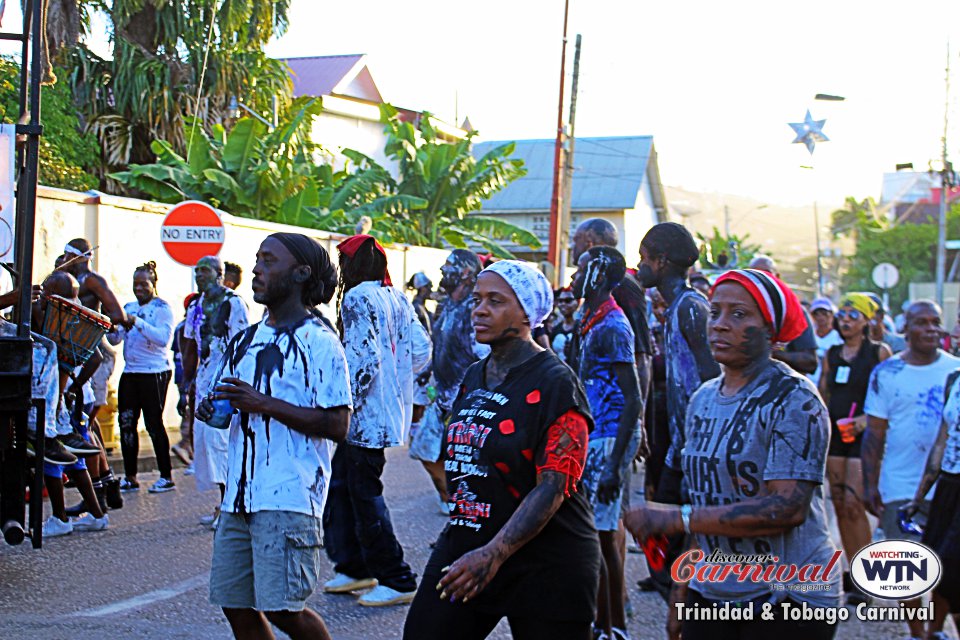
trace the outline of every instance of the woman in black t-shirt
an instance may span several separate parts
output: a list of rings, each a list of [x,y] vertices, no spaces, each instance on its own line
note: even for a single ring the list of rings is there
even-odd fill
[[[876,314],[877,306],[865,293],[850,293],[842,300],[835,320],[844,343],[832,346],[825,355],[818,387],[828,409],[831,425],[831,432],[827,463],[827,475],[843,548],[849,561],[862,548],[870,543],[870,529],[863,500],[862,467],[860,457],[861,442],[866,425],[864,406],[871,374],[878,364],[892,355],[889,346],[868,339],[869,319]],[[846,572],[844,578],[849,603],[855,605],[867,600],[865,596],[855,589]],[[844,442],[837,422],[851,418],[853,422],[850,428],[855,438],[850,442]]]
[[[480,273],[474,295],[473,321],[478,342],[491,345],[492,354],[468,368],[445,433],[443,459],[450,491],[450,521],[437,542],[405,624],[405,640],[485,638],[503,617],[507,617],[514,638],[521,639],[590,639],[600,567],[599,541],[588,502],[578,490],[592,422],[581,386],[572,371],[550,351],[541,349],[531,338],[531,327],[539,324],[552,308],[552,291],[543,275],[523,263],[502,260]]]

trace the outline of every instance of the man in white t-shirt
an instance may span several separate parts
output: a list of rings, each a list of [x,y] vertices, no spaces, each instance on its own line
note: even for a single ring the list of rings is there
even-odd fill
[[[818,386],[822,368],[823,358],[830,347],[844,343],[842,337],[834,326],[834,316],[837,310],[830,298],[821,297],[814,300],[811,304],[809,310],[814,322],[814,336],[817,346],[817,370],[808,376],[814,384]]]
[[[912,499],[923,474],[923,464],[936,440],[941,422],[945,384],[948,375],[960,366],[960,360],[939,349],[941,330],[941,309],[931,301],[916,301],[906,311],[906,333],[908,345],[904,351],[880,363],[871,374],[865,406],[868,422],[861,446],[861,456],[864,480],[864,503],[869,512],[880,518],[885,537],[892,539],[907,539],[911,536],[900,531],[897,512]],[[924,638],[923,621],[908,621],[912,637]],[[918,608],[921,602],[918,598],[904,603],[909,607]],[[925,500],[921,512],[929,506]]]
[[[268,318],[240,332],[228,344],[224,358],[224,373],[213,395],[199,404],[196,415],[210,424],[230,407],[214,407],[213,402],[228,400],[237,414],[230,420],[226,491],[215,536],[210,582],[210,602],[222,607],[236,637],[272,637],[271,623],[292,638],[331,638],[320,615],[304,606],[318,582],[321,542],[321,518],[330,482],[332,445],[345,439],[350,421],[351,401],[346,359],[337,336],[318,316],[313,307],[329,302],[336,287],[336,272],[325,250],[315,240],[299,234],[277,233],[264,240],[259,249],[252,284],[255,301],[267,306]]]
[[[359,604],[366,606],[388,606],[412,601],[417,587],[416,576],[404,559],[403,550],[396,538],[383,495],[382,475],[385,462],[385,449],[402,445],[411,423],[414,374],[425,366],[430,354],[430,341],[409,300],[391,284],[385,250],[372,236],[360,234],[349,238],[338,245],[343,292],[340,312],[342,338],[349,368],[354,411],[346,442],[338,446],[334,459],[330,499],[324,517],[325,546],[337,574],[323,586],[328,593],[347,593],[371,586],[376,587],[359,598]]]

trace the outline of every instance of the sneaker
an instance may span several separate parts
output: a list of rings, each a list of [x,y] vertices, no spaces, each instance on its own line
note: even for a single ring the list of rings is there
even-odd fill
[[[124,503],[121,491],[121,481],[113,477],[111,480],[104,482],[104,490],[107,506],[111,509],[118,509],[122,508]]]
[[[438,495],[437,495],[439,512],[444,515],[449,516],[450,512],[448,503],[445,501]]]
[[[210,530],[212,531],[216,531],[219,525],[220,519],[220,514],[218,510],[215,519],[211,522],[210,526]]]
[[[161,493],[174,490],[176,486],[172,479],[166,479],[161,477],[147,490],[151,493]]]
[[[140,487],[139,482],[135,480],[131,480],[127,478],[125,478],[119,482],[119,490],[124,493],[130,492],[134,492],[139,491]]]
[[[56,465],[67,466],[77,462],[78,458],[67,450],[56,438],[45,437],[44,442],[44,461]],[[28,455],[34,458],[35,454],[33,443],[28,442],[27,447]]]
[[[171,447],[171,451],[184,465],[191,466],[193,461],[191,457],[185,447],[181,446],[180,444],[176,444]]]
[[[100,518],[95,518],[91,513],[88,513],[78,518],[71,519],[72,528],[76,531],[100,531],[108,528],[109,524],[109,517],[106,513]]]
[[[100,448],[88,442],[77,433],[71,431],[71,433],[57,436],[57,440],[61,443],[66,450],[82,458],[95,456],[100,454]]]
[[[193,463],[190,463],[183,471],[183,475],[188,476],[193,476],[195,473],[195,469]]]
[[[412,602],[415,596],[416,591],[404,592],[400,592],[383,585],[378,585],[373,589],[360,597],[358,601],[361,606],[378,607],[405,604]]]
[[[626,630],[614,627],[611,627],[611,640],[630,640],[630,636]]]
[[[357,579],[341,573],[336,573],[333,579],[327,581],[324,585],[324,591],[328,593],[345,593],[377,586],[377,580],[373,578],[367,578]]]
[[[49,538],[67,535],[71,534],[73,531],[73,526],[71,521],[63,522],[55,516],[50,516],[44,523],[42,527],[42,536],[45,538]]]
[[[199,522],[201,525],[213,527],[215,522],[217,522],[219,518],[220,510],[218,506],[211,514],[206,515],[199,517]]]

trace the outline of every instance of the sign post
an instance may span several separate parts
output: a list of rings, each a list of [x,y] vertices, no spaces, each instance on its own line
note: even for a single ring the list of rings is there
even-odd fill
[[[885,262],[876,265],[872,272],[872,279],[876,286],[880,287],[883,291],[882,296],[884,307],[889,309],[889,301],[888,290],[896,286],[899,280],[899,271],[893,264]]]
[[[191,267],[195,266],[202,256],[218,255],[223,245],[225,237],[225,230],[219,214],[208,204],[197,201],[187,201],[176,205],[168,212],[161,227],[161,241],[167,253],[172,259],[180,264]]]

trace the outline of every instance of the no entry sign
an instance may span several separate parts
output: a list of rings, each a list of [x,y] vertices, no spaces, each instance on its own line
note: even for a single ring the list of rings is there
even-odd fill
[[[223,223],[215,210],[205,203],[197,201],[187,201],[174,206],[166,216],[161,228],[161,241],[170,258],[183,265],[194,267],[202,257],[219,253],[223,245],[225,236]]]

